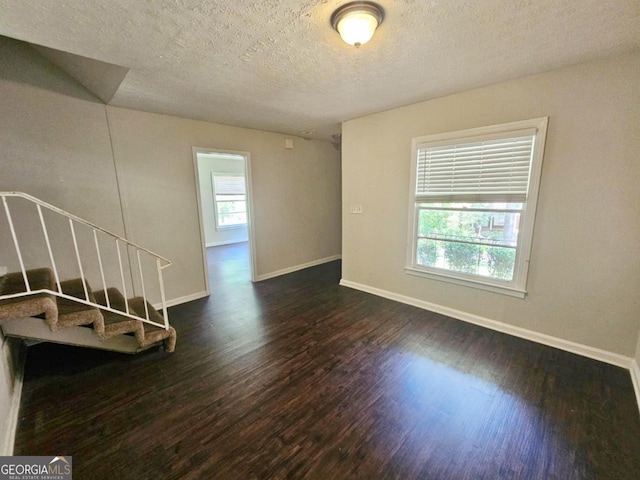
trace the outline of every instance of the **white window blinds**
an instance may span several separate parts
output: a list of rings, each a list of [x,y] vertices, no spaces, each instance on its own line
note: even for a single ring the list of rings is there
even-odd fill
[[[245,194],[245,181],[243,176],[233,176],[213,175],[214,185],[216,195],[241,195]]]
[[[535,133],[517,132],[517,136],[502,138],[464,139],[460,141],[438,142],[434,144],[417,145],[416,200],[432,202],[469,201],[491,201],[524,202],[527,194],[535,137]]]

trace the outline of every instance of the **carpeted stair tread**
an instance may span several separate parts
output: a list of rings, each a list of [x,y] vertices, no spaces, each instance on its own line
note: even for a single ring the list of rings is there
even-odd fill
[[[59,315],[57,328],[94,324],[102,321],[102,314],[98,308],[63,298],[57,297],[57,302]],[[62,293],[84,300],[86,299],[84,287],[82,279],[78,278],[61,282]],[[89,301],[96,303],[95,297],[88,282],[86,283]]]
[[[37,269],[27,270],[26,274],[32,291],[45,289],[55,291],[56,289],[52,270],[49,268],[39,268]],[[9,295],[27,291],[23,276],[21,272],[13,272],[5,275],[0,278],[0,295]],[[0,305],[4,305],[23,301],[26,297],[18,297],[14,298],[0,300]],[[44,297],[53,298],[53,295],[46,293],[32,294],[29,298]]]
[[[112,287],[107,289],[109,300],[110,308],[126,313],[125,298],[118,289]],[[102,311],[105,318],[105,325],[108,325],[124,321],[136,321],[128,317],[119,315],[119,314],[107,311]],[[105,290],[101,290],[94,293],[96,300],[96,302],[101,305],[107,306]],[[136,310],[132,308],[131,304],[129,304],[129,314],[132,315],[139,316]]]
[[[145,318],[146,313],[145,308],[145,302],[143,297],[136,297],[129,299],[130,308],[133,308],[137,313],[138,311],[140,317]],[[147,307],[149,315],[149,320],[157,323],[164,324],[164,320],[161,314],[148,302],[146,302]],[[147,326],[157,328],[152,325],[145,323],[145,330]]]
[[[95,328],[97,333],[103,338],[109,338],[119,334],[134,333],[139,342],[144,336],[143,329],[139,321],[113,312],[102,310],[102,314],[104,318],[104,332],[99,328]],[[106,295],[109,295],[110,308],[126,313],[125,299],[119,290],[113,287],[107,289],[107,293],[103,290],[95,292],[97,303],[107,306]],[[140,316],[138,312],[129,305],[129,315]]]
[[[110,312],[103,312],[104,322],[104,332],[101,336],[105,338],[109,338],[116,335],[130,333],[137,333],[135,332],[141,328],[138,325],[139,321]],[[135,312],[130,313],[135,315]]]
[[[174,352],[177,337],[176,330],[172,327],[168,329],[142,322],[144,331],[144,339],[140,342],[141,346],[146,346],[160,341],[164,341],[166,352]],[[147,301],[147,307],[149,314],[149,320],[157,323],[164,324],[164,317]],[[145,314],[145,302],[143,297],[136,297],[129,300],[130,305],[144,316]]]
[[[108,293],[110,308],[121,311],[126,314],[125,298],[117,288],[111,287],[106,290],[101,290],[94,293],[95,298],[97,303],[104,306],[107,306],[106,298]],[[129,305],[130,309],[132,307]]]
[[[44,314],[46,322],[53,331],[57,327],[58,313],[54,295],[47,293],[40,293],[27,296],[0,300],[0,321],[13,318],[36,317]],[[32,290],[45,289],[55,291],[53,272],[48,268],[31,269],[26,272],[29,283]],[[27,292],[22,272],[13,272],[0,277],[0,295],[9,295],[22,292]]]
[[[86,300],[84,288],[82,280],[80,278],[61,282],[62,293],[84,300]],[[58,297],[57,302],[60,315],[63,315],[80,311],[89,310],[91,309],[98,310],[94,307],[77,302],[63,298]],[[92,291],[90,286],[87,281],[87,288],[89,301],[96,303],[96,298]]]

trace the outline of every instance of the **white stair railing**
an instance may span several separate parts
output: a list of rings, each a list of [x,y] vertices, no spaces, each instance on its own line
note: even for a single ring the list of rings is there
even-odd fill
[[[169,326],[162,270],[171,265],[169,260],[135,243],[70,213],[22,192],[0,192],[10,236],[8,240],[13,246],[18,265],[24,281],[25,291],[12,294],[0,295],[0,300],[34,295],[40,293],[47,293],[147,323],[169,330]],[[67,219],[73,247],[72,251],[82,284],[84,298],[69,295],[63,292],[60,269],[60,262],[56,261],[56,252],[42,209]],[[28,278],[24,250],[39,249],[32,236],[35,230],[41,230],[46,248],[46,253],[36,252],[34,256],[47,258],[54,276],[56,289],[33,289]],[[143,257],[155,263],[154,273],[156,277],[159,297],[159,307],[162,311],[163,323],[151,320],[147,304],[149,300],[147,291],[143,266]],[[100,279],[105,295],[105,305],[92,301],[87,276],[83,262],[89,253],[96,256],[98,271],[95,276]],[[20,223],[26,218],[29,223],[38,223],[27,216],[20,215],[19,220],[13,216],[10,202],[11,198],[20,198],[35,206],[40,226],[29,225],[26,227]],[[124,311],[115,308],[108,292],[110,286],[106,280],[105,265],[111,265],[115,270],[120,283],[117,287],[125,298]],[[127,299],[129,294],[135,291],[139,288],[144,302],[144,312],[134,312],[130,310]],[[80,246],[77,230],[78,226],[89,230],[93,240],[94,251],[88,252]],[[107,239],[115,243],[114,255],[106,259],[105,254],[101,248],[99,238]],[[30,233],[29,244],[21,246],[17,224]],[[134,253],[135,267],[131,259],[130,253]],[[126,286],[129,279],[131,290]]]

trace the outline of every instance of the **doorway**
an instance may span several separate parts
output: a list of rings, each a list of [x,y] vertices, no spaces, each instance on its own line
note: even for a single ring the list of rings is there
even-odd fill
[[[244,252],[248,255],[248,261],[251,281],[255,281],[255,247],[252,211],[253,202],[252,198],[250,156],[248,152],[243,152],[194,147],[193,151],[201,237],[203,252],[203,266],[207,293],[210,294],[210,266],[211,258],[216,256],[216,250]],[[228,268],[233,268],[233,261]],[[236,273],[242,276],[242,271]]]

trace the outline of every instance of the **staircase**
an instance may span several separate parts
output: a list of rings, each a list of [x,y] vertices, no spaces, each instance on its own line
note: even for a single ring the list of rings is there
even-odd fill
[[[0,268],[7,264],[17,264],[14,272],[0,275],[0,327],[4,335],[27,339],[31,343],[45,341],[130,353],[137,353],[155,346],[163,346],[167,352],[173,352],[176,344],[176,330],[169,325],[166,307],[162,270],[171,264],[168,260],[123,238],[31,196],[17,192],[0,192],[4,210],[4,219],[0,215]],[[95,291],[90,284],[95,281],[101,286]],[[152,302],[152,298],[158,300],[159,312]],[[126,292],[133,292],[129,299]],[[110,285],[110,280],[119,286]]]

